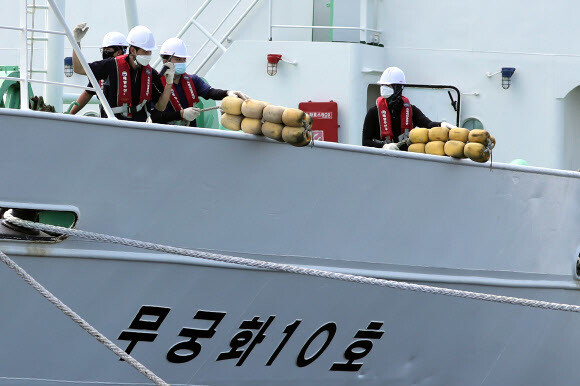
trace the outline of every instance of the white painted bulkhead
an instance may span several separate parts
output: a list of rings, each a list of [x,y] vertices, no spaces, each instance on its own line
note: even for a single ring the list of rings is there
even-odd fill
[[[294,107],[300,101],[336,101],[339,106],[339,140],[346,143],[360,144],[362,124],[367,107],[367,88],[378,78],[380,69],[393,65],[404,69],[409,83],[455,85],[462,93],[461,124],[469,117],[477,118],[498,140],[493,160],[506,162],[522,157],[532,165],[577,170],[580,166],[577,155],[580,131],[573,123],[574,96],[565,96],[580,84],[580,52],[576,45],[580,32],[575,19],[577,5],[567,1],[554,1],[548,9],[520,0],[507,3],[498,1],[474,2],[421,0],[410,3],[368,0],[368,25],[375,23],[383,33],[381,42],[385,47],[372,47],[358,43],[313,43],[311,30],[275,28],[272,33],[273,42],[268,42],[269,33],[268,0],[259,2],[224,44],[231,48],[224,56],[216,55],[201,73],[216,87],[241,89],[256,98]],[[68,1],[65,7],[70,27],[85,20],[92,28],[83,41],[83,49],[89,60],[100,59],[98,48],[103,35],[112,29],[127,33],[124,2],[109,2],[104,13],[102,4]],[[153,29],[159,46],[166,38],[176,34],[203,2],[199,0],[174,0],[168,14],[151,11],[159,8],[156,1],[142,0],[138,2],[139,22]],[[312,25],[314,0],[302,0],[289,2],[272,0],[272,20],[274,24]],[[445,92],[433,103],[433,92],[407,90],[413,101],[430,119],[454,121]],[[214,0],[197,20],[209,30],[214,29],[236,1]],[[361,15],[337,0],[334,9],[335,24],[359,26]],[[0,53],[0,64],[16,64],[14,32],[0,31],[5,47]],[[266,53],[280,53],[286,58],[299,61],[295,67],[282,62],[276,77],[266,76]],[[193,27],[183,38],[193,54],[207,38]],[[500,74],[489,78],[485,73],[497,73],[503,67],[516,67],[509,90],[502,89]],[[217,33],[219,39],[250,4],[250,0],[243,0]],[[15,20],[18,10],[16,4],[6,9],[6,20]],[[35,61],[42,59],[43,44],[36,43]],[[79,85],[85,83],[87,78],[75,75],[71,80]],[[200,62],[213,47],[210,43],[198,58]],[[334,39],[351,39],[337,32]],[[65,48],[65,54],[70,56],[70,48]],[[189,69],[197,68],[198,60]]]

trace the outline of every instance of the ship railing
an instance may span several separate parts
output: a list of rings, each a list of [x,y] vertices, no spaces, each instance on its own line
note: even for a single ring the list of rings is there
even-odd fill
[[[197,75],[200,71],[219,49],[223,52],[227,51],[227,49],[223,44],[229,36],[245,18],[248,14],[260,0],[253,0],[239,17],[220,39],[216,38],[216,35],[219,30],[237,8],[242,0],[237,0],[231,8],[225,15],[215,28],[210,32],[198,22],[198,18],[212,1],[213,0],[206,0],[180,30],[176,37],[180,38],[188,31],[191,26],[195,26],[199,30],[208,38],[206,40],[202,45],[190,59],[187,63],[187,67],[189,67],[211,41],[216,46],[206,56],[193,72]],[[153,67],[157,67],[161,60],[161,58],[159,58],[154,62]]]
[[[268,0],[268,8],[269,40],[273,40],[273,28],[290,29],[300,29],[323,30],[328,30],[332,31],[337,30],[345,30],[360,31],[360,42],[365,43],[380,44],[382,37],[382,31],[375,28],[369,28],[368,23],[369,15],[375,15],[378,11],[378,6],[376,1],[369,8],[369,0],[360,0],[360,22],[358,27],[350,26],[341,26],[305,25],[279,24],[273,24],[272,18],[273,10],[273,0]],[[369,43],[369,34],[373,37]],[[330,4],[334,0],[330,0]]]
[[[215,37],[218,31],[238,7],[242,0],[237,0],[211,33],[199,23],[198,18],[213,0],[206,0],[202,4],[195,12],[192,16],[183,26],[176,37],[181,38],[193,25],[207,37],[207,38],[198,50],[191,57],[187,63],[187,68],[195,61],[209,43],[212,42],[215,46],[197,66],[193,73],[199,73],[202,68],[207,64],[218,50],[226,53],[227,49],[223,44],[254,7],[261,0],[254,0],[249,4],[245,10],[221,38]],[[272,6],[273,0],[268,0],[268,20],[269,40],[272,41],[272,32],[274,28],[289,28],[306,29],[349,30],[360,31],[360,38],[361,42],[367,42],[369,34],[372,35],[372,44],[379,44],[382,37],[382,31],[375,28],[370,28],[367,24],[368,16],[377,12],[377,5],[375,1],[373,6],[369,7],[369,0],[360,0],[360,27],[336,26],[294,25],[286,24],[272,24]],[[157,67],[162,59],[160,57],[154,62],[153,67]]]
[[[37,83],[85,89],[96,93],[109,119],[116,119],[112,110],[100,87],[91,87],[53,81],[33,79],[29,76],[28,35],[29,32],[35,32],[48,34],[63,35],[67,37],[81,64],[92,85],[97,85],[99,84],[74,37],[61,12],[54,0],[47,0],[47,3],[64,31],[59,31],[44,29],[28,28],[28,8],[32,8],[28,4],[28,0],[21,0],[20,27],[8,26],[0,25],[0,29],[13,30],[20,31],[20,44],[21,44],[19,57],[20,77],[12,77],[0,76],[0,79],[9,80],[20,82],[20,108],[24,110],[29,110],[29,83]]]

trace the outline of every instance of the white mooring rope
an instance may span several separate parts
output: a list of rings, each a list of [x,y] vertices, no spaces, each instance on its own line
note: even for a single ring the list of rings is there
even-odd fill
[[[167,246],[146,242],[61,227],[37,223],[20,219],[6,213],[5,218],[13,224],[28,228],[56,233],[102,242],[111,243],[166,253],[186,256],[264,269],[318,277],[398,289],[478,300],[554,310],[580,313],[580,306],[527,299],[459,290],[408,283],[404,282],[353,275],[283,264],[192,250]]]
[[[54,295],[44,287],[6,255],[0,251],[0,260],[13,270],[23,279],[44,297],[75,322],[88,333],[95,338],[118,356],[131,365],[150,380],[157,385],[169,386],[163,380],[111,341],[92,326]]]

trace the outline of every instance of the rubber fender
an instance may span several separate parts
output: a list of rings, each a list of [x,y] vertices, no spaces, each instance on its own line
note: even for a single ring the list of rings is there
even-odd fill
[[[425,152],[428,154],[444,156],[445,155],[444,148],[445,142],[441,141],[430,141],[432,142],[428,142],[425,146]]]
[[[275,140],[280,142],[284,142],[283,138],[282,137],[282,133],[284,126],[284,125],[276,123],[274,123],[266,121],[262,125],[262,133],[267,137]]]
[[[471,142],[480,143],[484,145],[487,145],[487,141],[490,137],[490,135],[488,131],[479,129],[474,129],[469,132],[468,140]]]
[[[241,109],[243,102],[243,100],[239,98],[227,96],[221,102],[221,109],[226,113],[232,115],[241,115],[242,113]]]
[[[468,129],[462,128],[454,128],[449,130],[449,140],[451,140],[460,141],[465,143],[468,141],[469,131]]]
[[[449,129],[445,127],[434,127],[430,129],[429,130],[429,141],[439,141],[446,142],[449,138]]]
[[[464,149],[465,143],[461,141],[457,140],[450,140],[445,143],[444,147],[444,151],[446,155],[454,158],[465,158],[464,151]]]
[[[261,135],[262,133],[262,122],[260,119],[254,118],[249,118],[247,117],[242,120],[241,125],[241,129],[246,133],[256,135]]]
[[[477,162],[483,163],[488,161],[490,156],[489,152],[484,151],[486,150],[484,145],[480,143],[476,142],[468,142],[464,148],[464,152],[465,156],[469,157],[472,161]]]
[[[429,142],[429,129],[425,128],[415,128],[411,130],[409,134],[409,138],[413,144],[420,144],[420,143],[424,144],[428,142]]]
[[[282,137],[284,141],[294,146],[304,146],[310,143],[310,131],[306,130],[302,127],[298,127],[284,126],[282,133]]]
[[[421,153],[425,153],[425,149],[426,145],[425,143],[412,143],[408,148],[408,152]]]
[[[232,115],[224,113],[221,117],[221,125],[225,127],[226,129],[230,130],[237,131],[241,130],[241,126],[242,120],[245,118],[241,115]]]
[[[263,115],[263,110],[268,104],[267,102],[256,100],[249,99],[242,102],[241,111],[245,117],[257,119],[262,119]]]
[[[284,110],[282,117],[283,122],[286,126],[295,127],[302,127],[305,114],[301,109],[288,108]]]
[[[285,107],[273,105],[266,105],[263,111],[263,119],[268,122],[280,124],[282,123],[282,115],[285,109]]]

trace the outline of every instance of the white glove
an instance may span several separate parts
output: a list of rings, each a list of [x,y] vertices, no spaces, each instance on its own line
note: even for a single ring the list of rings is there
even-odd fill
[[[195,120],[201,113],[201,109],[193,107],[190,107],[185,109],[181,110],[181,115],[184,120],[191,121]]]
[[[82,39],[86,34],[89,28],[85,25],[88,23],[81,23],[76,26],[73,30],[73,35],[77,43],[80,43]]]
[[[170,62],[166,62],[168,63],[164,63],[164,67],[167,67],[167,69],[164,74],[166,80],[166,84],[172,84],[174,80],[175,71],[174,64]]]
[[[455,129],[458,127],[444,121],[441,122],[441,127],[445,127],[449,129]]]
[[[228,92],[227,90],[227,96],[233,97],[237,97],[243,99],[241,100],[245,100],[250,99],[248,95],[244,94],[243,92],[237,91],[233,91],[229,90]]]
[[[388,143],[384,145],[383,144],[383,149],[390,150],[399,150],[397,143]]]

